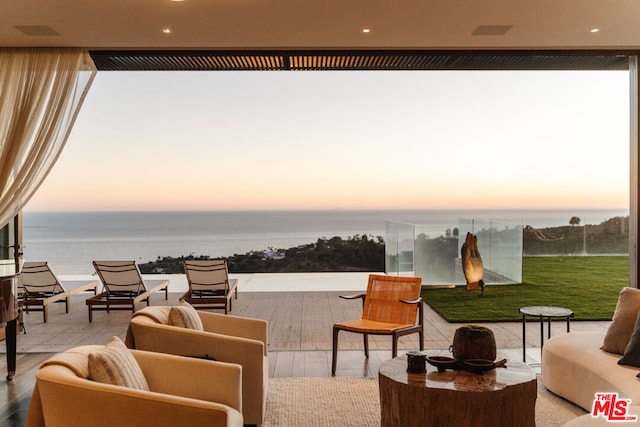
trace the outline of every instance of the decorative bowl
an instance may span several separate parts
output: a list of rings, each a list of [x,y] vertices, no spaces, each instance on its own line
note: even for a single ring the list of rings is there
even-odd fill
[[[439,372],[442,372],[447,369],[456,369],[459,365],[459,361],[453,358],[444,356],[427,356],[427,362],[433,366],[437,367]]]
[[[490,360],[482,359],[468,359],[463,361],[461,367],[465,370],[475,373],[479,373],[479,374],[487,372],[492,370],[499,366],[496,362]]]

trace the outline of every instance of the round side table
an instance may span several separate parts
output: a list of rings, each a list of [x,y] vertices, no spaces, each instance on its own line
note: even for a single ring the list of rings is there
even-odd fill
[[[523,362],[526,362],[526,317],[530,316],[539,318],[540,324],[540,348],[542,349],[544,342],[544,319],[546,318],[548,322],[548,338],[551,338],[551,318],[566,318],[566,326],[567,334],[570,330],[570,320],[574,315],[573,311],[567,308],[550,306],[528,306],[518,309],[522,316],[523,344]]]

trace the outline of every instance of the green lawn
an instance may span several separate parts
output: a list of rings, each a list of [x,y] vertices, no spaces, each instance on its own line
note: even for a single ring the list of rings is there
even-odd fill
[[[628,256],[558,257],[553,257],[524,257],[523,262],[523,284],[486,286],[484,297],[480,297],[478,292],[467,292],[464,287],[449,289],[430,289],[422,291],[422,296],[428,304],[450,322],[513,321],[521,320],[521,315],[517,312],[520,307],[532,305],[552,305],[570,308],[574,311],[576,320],[610,320],[614,311],[620,290],[628,284]]]

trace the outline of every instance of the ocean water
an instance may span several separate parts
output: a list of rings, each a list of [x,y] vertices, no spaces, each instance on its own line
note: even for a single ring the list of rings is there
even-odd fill
[[[429,237],[436,237],[458,226],[459,219],[491,220],[540,227],[568,225],[571,216],[578,216],[583,224],[597,224],[611,217],[628,215],[628,210],[371,210],[321,210],[317,211],[228,211],[80,212],[23,212],[23,240],[26,261],[48,261],[55,273],[68,275],[93,273],[91,261],[99,259],[133,259],[142,264],[160,256],[207,255],[214,257],[241,254],[251,251],[284,248],[315,242],[318,238],[347,237],[365,234],[384,238],[386,220],[425,225]]]

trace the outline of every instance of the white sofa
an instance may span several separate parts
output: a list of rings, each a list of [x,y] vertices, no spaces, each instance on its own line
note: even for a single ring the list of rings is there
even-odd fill
[[[601,350],[605,334],[604,332],[572,332],[567,334],[557,335],[545,342],[542,353],[542,381],[546,388],[559,396],[563,397],[590,412],[592,407],[596,392],[617,392],[621,398],[631,399],[633,405],[640,405],[640,380],[635,376],[640,372],[640,368],[622,365],[617,363],[622,356]]]

